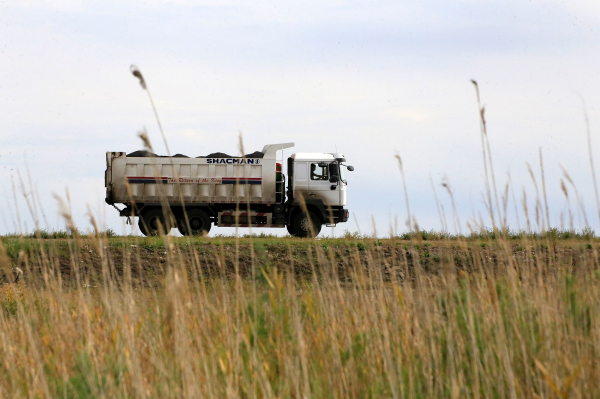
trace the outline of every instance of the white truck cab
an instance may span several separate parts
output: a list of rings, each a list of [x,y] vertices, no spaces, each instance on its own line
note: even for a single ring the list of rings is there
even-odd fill
[[[346,160],[344,154],[332,153],[294,153],[288,159],[288,179],[286,209],[300,209],[306,206],[307,212],[301,217],[298,211],[290,212],[286,226],[291,234],[297,236],[308,234],[309,229],[305,224],[312,223],[314,234],[319,232],[322,224],[331,225],[347,221],[349,215],[348,210],[344,208],[346,204],[346,189],[347,183],[344,176],[344,168],[353,171],[354,167],[343,164]]]
[[[344,167],[340,167],[339,159],[345,161],[345,157],[341,154],[321,153],[297,153],[289,157],[293,159],[294,167],[293,181],[294,197],[301,195],[306,199],[318,199],[322,201],[325,206],[334,207],[342,207],[346,205],[346,186],[347,184],[342,175]]]

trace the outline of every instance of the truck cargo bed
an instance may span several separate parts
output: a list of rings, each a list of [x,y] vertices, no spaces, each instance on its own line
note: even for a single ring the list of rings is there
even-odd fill
[[[210,203],[247,203],[268,204],[275,203],[276,195],[276,151],[294,144],[283,144],[267,145],[260,153],[263,157],[206,157],[196,158],[148,156],[129,156],[122,152],[108,152],[106,176],[107,203],[140,204],[165,202],[170,203]]]

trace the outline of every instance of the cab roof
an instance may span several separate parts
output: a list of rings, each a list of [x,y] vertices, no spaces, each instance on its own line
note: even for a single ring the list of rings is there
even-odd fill
[[[319,161],[328,161],[333,160],[335,159],[333,154],[329,153],[295,153],[291,155],[291,159],[292,158],[296,160]],[[342,155],[340,154],[335,154],[338,155]]]

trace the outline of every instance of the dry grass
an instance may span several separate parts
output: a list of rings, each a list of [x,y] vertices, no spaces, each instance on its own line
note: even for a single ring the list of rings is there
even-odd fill
[[[130,244],[138,238],[75,237],[62,240],[63,252],[42,239],[2,238],[2,268],[20,265],[26,272],[22,282],[2,285],[0,299],[0,397],[340,397],[344,398],[523,397],[599,397],[600,287],[596,239],[586,238],[564,241],[548,238],[446,240],[438,241],[345,239],[311,240],[266,238],[189,240],[166,237]],[[160,245],[164,273],[156,277],[160,284],[143,284],[144,275],[136,272],[149,241]],[[79,267],[90,250],[97,258],[96,269]],[[16,240],[22,244],[19,251],[6,254],[5,248]],[[292,271],[301,265],[310,267],[303,277]],[[278,256],[268,256],[275,246],[279,246]],[[70,263],[70,274],[64,272],[66,258]],[[128,256],[115,257],[120,250]]]

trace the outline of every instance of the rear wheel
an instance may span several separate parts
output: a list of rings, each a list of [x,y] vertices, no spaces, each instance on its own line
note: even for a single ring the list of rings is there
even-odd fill
[[[191,208],[186,211],[188,220],[186,221],[185,215],[183,215],[177,220],[178,228],[179,232],[183,235],[203,235],[204,233],[208,234],[211,228],[211,223],[210,219],[208,215],[204,210],[196,208]],[[189,223],[189,230],[188,227],[188,221]]]
[[[171,228],[168,223],[161,208],[152,208],[143,212],[139,219],[138,226],[141,232],[146,236],[154,236],[162,234],[168,234]]]
[[[321,221],[317,214],[309,210],[308,213],[300,212],[296,213],[292,218],[290,225],[288,228],[288,232],[293,235],[297,237],[316,237],[320,233],[322,225]]]

